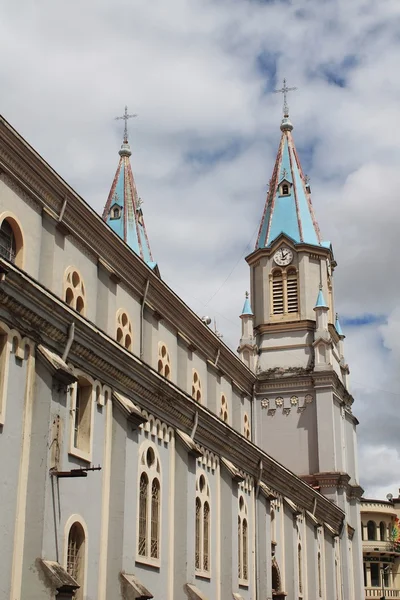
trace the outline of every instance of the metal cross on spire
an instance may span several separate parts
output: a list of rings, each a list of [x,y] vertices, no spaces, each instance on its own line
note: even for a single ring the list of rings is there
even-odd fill
[[[128,108],[129,107],[125,106],[125,111],[123,116],[116,117],[115,120],[124,120],[124,143],[128,143],[128,135],[127,122],[129,118],[134,118],[138,115],[136,114],[128,114]]]
[[[284,98],[283,109],[284,116],[287,117],[289,116],[289,107],[287,101],[287,93],[293,91],[297,90],[297,87],[287,87],[286,83],[286,79],[284,77],[283,82],[283,87],[280,89],[274,90],[274,93],[282,93]]]

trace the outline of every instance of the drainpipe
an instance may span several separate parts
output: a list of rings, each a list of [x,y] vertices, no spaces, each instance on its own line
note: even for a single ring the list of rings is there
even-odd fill
[[[60,224],[63,218],[67,203],[68,198],[66,194],[64,200],[58,219],[58,221]]]
[[[259,512],[259,505],[258,501],[261,479],[262,481],[263,468],[263,464],[260,458],[259,465],[259,470],[258,479],[256,484],[255,501],[255,512],[254,510],[255,518],[255,567],[256,589],[256,600],[260,600],[260,594],[259,589],[260,585],[259,578],[260,569],[259,562],[258,536]]]
[[[69,328],[68,332],[68,336],[66,346],[64,350],[64,352],[62,356],[62,360],[65,362],[67,358],[74,339],[75,324],[72,322]]]
[[[190,436],[193,441],[195,436],[198,424],[198,411],[195,412],[193,427]]]
[[[144,316],[144,309],[147,297],[149,286],[150,281],[151,280],[147,279],[143,296],[141,305],[140,322],[140,359],[143,359],[144,351],[144,322],[143,324]]]

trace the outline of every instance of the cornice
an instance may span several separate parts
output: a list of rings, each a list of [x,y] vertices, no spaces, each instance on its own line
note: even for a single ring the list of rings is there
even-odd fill
[[[263,256],[269,257],[273,255],[275,251],[283,240],[286,244],[297,253],[305,252],[314,258],[327,258],[333,256],[332,251],[329,249],[322,246],[318,246],[307,244],[303,242],[298,243],[294,243],[292,239],[284,234],[280,234],[268,247],[256,248],[252,253],[245,257],[245,259],[250,266],[259,260]]]
[[[286,321],[272,322],[259,325],[255,327],[255,330],[258,335],[265,333],[273,333],[285,331],[315,331],[315,322],[311,320],[292,320],[290,321]]]
[[[249,394],[254,380],[254,375],[245,365],[199,318],[170,288],[153,273],[147,266],[112,230],[101,218],[26,142],[4,119],[0,116],[0,167],[11,177],[17,180],[18,185],[48,213],[57,219],[66,198],[62,224],[72,237],[82,244],[91,255],[105,262],[118,279],[136,296],[142,297],[147,279],[150,283],[147,298],[148,303],[186,337],[207,358],[214,359],[220,350],[218,367]]]
[[[303,509],[312,511],[316,518],[328,523],[336,532],[340,529],[344,514],[339,508],[224,422],[209,410],[195,402],[191,397],[150,367],[65,304],[57,297],[42,287],[12,265],[7,265],[8,273],[0,285],[0,303],[2,314],[7,310],[8,318],[38,343],[44,342],[50,350],[62,355],[67,339],[68,327],[73,320],[75,324],[75,337],[70,351],[69,360],[82,370],[109,385],[116,391],[127,396],[140,408],[152,413],[173,428],[189,433],[192,429],[196,413],[199,415],[195,441],[216,454],[225,458],[235,465],[246,465],[246,473],[258,480],[260,460],[263,465],[262,481],[277,493],[292,499]]]

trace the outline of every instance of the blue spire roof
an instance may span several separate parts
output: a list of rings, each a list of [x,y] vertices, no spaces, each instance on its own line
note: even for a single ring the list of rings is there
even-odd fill
[[[322,287],[320,287],[316,303],[314,308],[329,308],[325,301],[323,294]]]
[[[345,337],[339,321],[338,315],[336,314],[335,326],[337,334],[341,337]]]
[[[250,293],[246,292],[245,300],[243,308],[241,315],[243,316],[246,315],[253,316],[253,312],[252,312],[249,298],[249,294]]]
[[[131,151],[126,135],[119,151],[120,158],[116,173],[113,182],[103,213],[103,218],[113,230],[150,268],[158,273],[157,263],[153,260],[144,222],[141,204],[141,200],[138,196],[130,162]]]
[[[264,211],[257,240],[256,249],[269,246],[282,232],[287,235],[296,243],[302,242],[314,245],[323,245],[313,209],[308,185],[302,170],[291,133],[293,128],[286,113],[281,124],[282,134],[274,169],[270,184]]]

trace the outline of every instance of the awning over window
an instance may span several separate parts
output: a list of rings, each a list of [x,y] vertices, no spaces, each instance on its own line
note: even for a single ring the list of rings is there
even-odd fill
[[[154,597],[149,590],[141,583],[137,576],[131,574],[125,573],[120,573],[121,586],[122,598],[125,600],[150,600]]]

